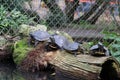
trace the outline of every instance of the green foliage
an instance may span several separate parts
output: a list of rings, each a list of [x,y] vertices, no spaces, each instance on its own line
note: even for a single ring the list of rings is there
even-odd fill
[[[17,0],[0,0],[0,5],[2,5],[8,9],[9,10],[14,8],[15,7],[14,2]]]
[[[64,25],[66,21],[65,16],[66,15],[59,14],[59,11],[58,14],[54,14],[50,16],[49,17],[46,22],[47,25],[51,27],[59,27],[63,25],[63,23]]]
[[[115,32],[103,32],[104,36],[105,34],[104,39],[105,39],[104,44],[105,42],[107,46],[108,44],[108,46],[111,51],[112,56],[114,56],[120,63],[120,34]],[[108,39],[113,41],[110,43],[106,40],[109,40]]]
[[[67,22],[66,16],[61,10],[59,7],[59,5],[58,7],[55,3],[54,5],[55,2],[53,1],[53,5],[55,6],[52,6],[49,8],[51,12],[50,16],[49,17],[46,21],[47,25],[51,27],[59,27],[63,25],[63,24]],[[51,0],[51,1],[52,1],[52,0]]]
[[[19,27],[19,25],[24,24],[31,24],[29,23],[33,22],[33,18],[30,18],[26,16],[28,15],[24,15],[19,11],[18,11],[15,9],[14,9],[10,12],[7,10],[6,9],[2,4],[0,7],[0,24],[1,22],[0,27],[0,31],[3,33],[0,33],[0,34],[4,34],[8,32],[9,30],[9,33],[14,33],[14,31],[16,31]]]
[[[6,9],[10,11],[14,9],[15,8],[18,10],[22,10],[22,5],[20,4],[22,4],[26,1],[31,1],[29,0],[0,0],[0,5],[3,5]]]
[[[15,63],[18,65],[23,61],[21,60],[24,60],[27,55],[27,53],[33,48],[29,46],[28,47],[28,43],[26,39],[22,39],[24,40],[20,40],[15,43],[14,46],[13,58]]]

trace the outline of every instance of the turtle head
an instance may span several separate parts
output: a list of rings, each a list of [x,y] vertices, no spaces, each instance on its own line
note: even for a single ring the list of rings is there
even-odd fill
[[[55,39],[53,36],[51,36],[46,46],[46,50],[49,51],[55,51],[59,49],[61,48],[56,44]]]

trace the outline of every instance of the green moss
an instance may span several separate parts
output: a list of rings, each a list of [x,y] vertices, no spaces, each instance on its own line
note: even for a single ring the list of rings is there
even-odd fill
[[[33,48],[29,46],[28,45],[27,39],[23,39],[18,41],[14,44],[14,49],[13,56],[14,62],[18,65],[24,60],[27,55],[27,53]]]

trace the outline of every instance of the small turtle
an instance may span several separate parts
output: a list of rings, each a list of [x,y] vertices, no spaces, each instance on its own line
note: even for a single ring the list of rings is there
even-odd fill
[[[83,54],[83,50],[80,48],[80,44],[76,42],[68,42],[70,41],[66,42],[63,46],[63,48],[67,51],[71,53],[74,53],[75,55],[75,56],[80,53],[82,52]]]
[[[50,34],[48,32],[44,31],[41,31],[40,30],[30,33],[31,42],[34,43],[35,47],[39,42],[45,41],[48,41],[50,37]]]
[[[47,50],[48,48],[48,51],[62,49],[63,47],[63,46],[67,40],[65,37],[57,34],[55,34],[51,36],[50,39],[50,40],[47,46],[48,46]]]
[[[61,49],[66,41],[67,43],[67,39],[63,36],[59,35],[54,35],[50,38],[51,40],[51,42],[57,44]]]
[[[91,47],[90,50],[90,54],[94,56],[110,56],[110,52],[109,52],[108,48],[106,48],[100,41],[98,44]]]
[[[78,49],[79,45],[79,43],[75,42],[70,43],[72,42],[68,42],[64,44],[63,47],[65,50],[73,51]]]

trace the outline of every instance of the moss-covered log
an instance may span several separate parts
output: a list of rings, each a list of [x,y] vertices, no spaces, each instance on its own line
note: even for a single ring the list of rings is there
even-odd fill
[[[79,79],[86,80],[96,80],[100,79],[105,80],[117,80],[119,71],[119,63],[112,57],[95,57],[88,55],[79,55],[76,57],[71,54],[68,53],[64,51],[58,51],[56,54],[54,59],[51,59],[53,60],[49,62],[54,65],[55,67],[56,65],[56,76],[60,75],[60,76],[64,77],[63,76],[69,77],[72,80],[81,80]]]

